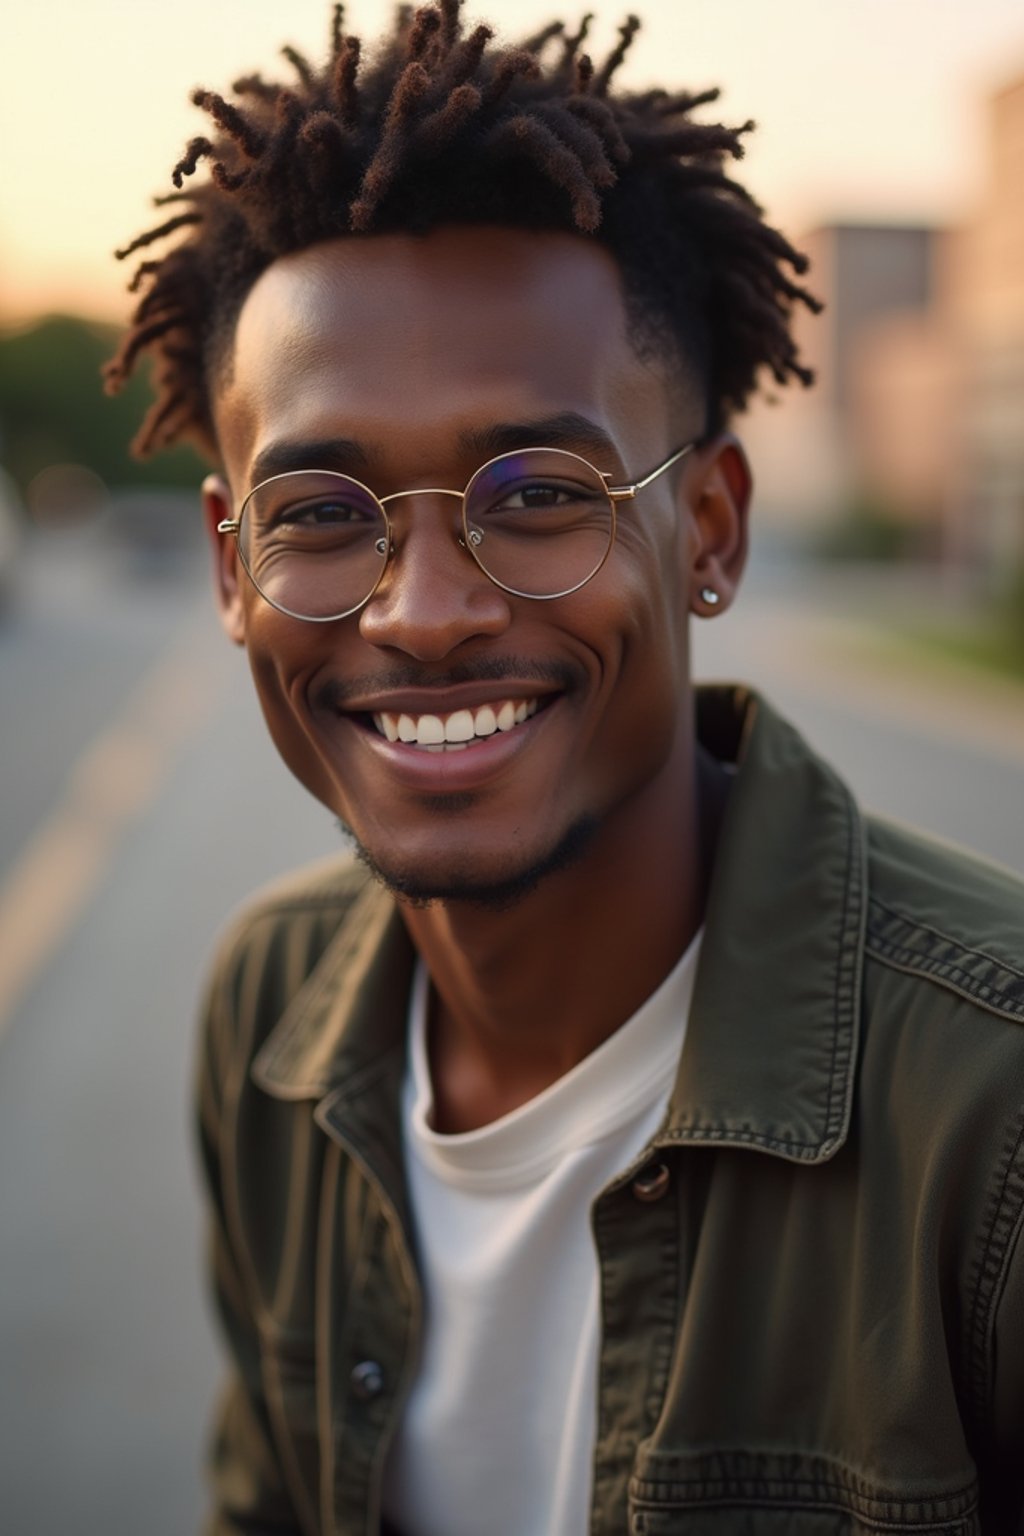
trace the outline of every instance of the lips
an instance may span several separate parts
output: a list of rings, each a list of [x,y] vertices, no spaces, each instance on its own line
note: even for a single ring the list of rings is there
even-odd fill
[[[465,707],[447,713],[375,712],[370,717],[377,732],[389,742],[398,742],[435,753],[463,750],[475,741],[513,731],[537,712],[539,700],[535,697],[528,699],[506,699],[485,703],[474,708]]]

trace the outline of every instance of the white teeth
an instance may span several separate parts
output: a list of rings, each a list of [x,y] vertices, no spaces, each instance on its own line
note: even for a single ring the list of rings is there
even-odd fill
[[[426,745],[430,746],[443,743],[445,739],[445,728],[441,719],[434,715],[421,715],[418,721],[417,740],[420,745]]]
[[[488,704],[474,710],[463,708],[446,717],[430,714],[419,715],[378,713],[372,715],[374,726],[388,741],[414,745],[433,751],[449,749],[460,750],[476,739],[489,737],[497,731],[506,732],[523,723],[537,712],[539,701],[535,698],[527,701],[506,700],[496,708]]]
[[[390,743],[399,739],[399,731],[398,724],[393,716],[384,714],[373,714],[373,721],[378,731],[385,736]]]
[[[474,717],[469,709],[462,709],[449,716],[444,725],[444,740],[449,743],[465,743],[471,740],[475,733]]]

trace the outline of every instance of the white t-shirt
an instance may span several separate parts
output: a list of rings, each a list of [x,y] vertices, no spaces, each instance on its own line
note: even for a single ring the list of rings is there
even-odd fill
[[[410,999],[410,1052],[404,1092],[405,1162],[419,1244],[425,1299],[425,1330],[421,1366],[392,1447],[384,1481],[384,1512],[405,1536],[586,1536],[589,1520],[599,1338],[599,1282],[590,1224],[590,1209],[598,1194],[638,1157],[664,1120],[685,1033],[701,937],[700,931],[670,974],[628,1022],[574,1068],[529,1102],[489,1125],[464,1134],[440,1135],[431,1128],[432,1096],[426,1043],[429,979],[420,965]]]

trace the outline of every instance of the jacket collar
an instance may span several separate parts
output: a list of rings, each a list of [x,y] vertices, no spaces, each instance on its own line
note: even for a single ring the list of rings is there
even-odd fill
[[[865,836],[860,813],[847,786],[763,700],[744,688],[697,690],[698,736],[715,757],[738,764],[717,847],[689,1025],[663,1137],[664,1141],[757,1147],[795,1161],[824,1162],[840,1148],[849,1129],[860,1016],[860,991],[867,901]]]
[[[718,843],[689,1027],[661,1143],[724,1144],[761,1149],[794,1161],[822,1162],[836,1153],[848,1132],[856,1055],[866,897],[864,834],[857,807],[844,783],[762,699],[744,688],[727,686],[697,690],[698,736],[715,757],[738,765]],[[327,1129],[374,1083],[386,1079],[391,1093],[400,1078],[414,952],[392,898],[370,883],[358,896],[338,935],[265,1042],[253,1063],[253,1079],[279,1099],[322,1098],[318,1118]]]

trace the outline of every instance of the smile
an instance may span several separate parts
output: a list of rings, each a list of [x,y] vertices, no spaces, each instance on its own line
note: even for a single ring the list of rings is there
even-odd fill
[[[397,742],[435,753],[461,752],[477,741],[486,739],[498,733],[508,733],[523,724],[537,712],[540,700],[533,698],[527,700],[510,699],[482,705],[474,709],[463,708],[445,715],[428,713],[420,714],[377,712],[370,716],[377,732],[389,742]]]

